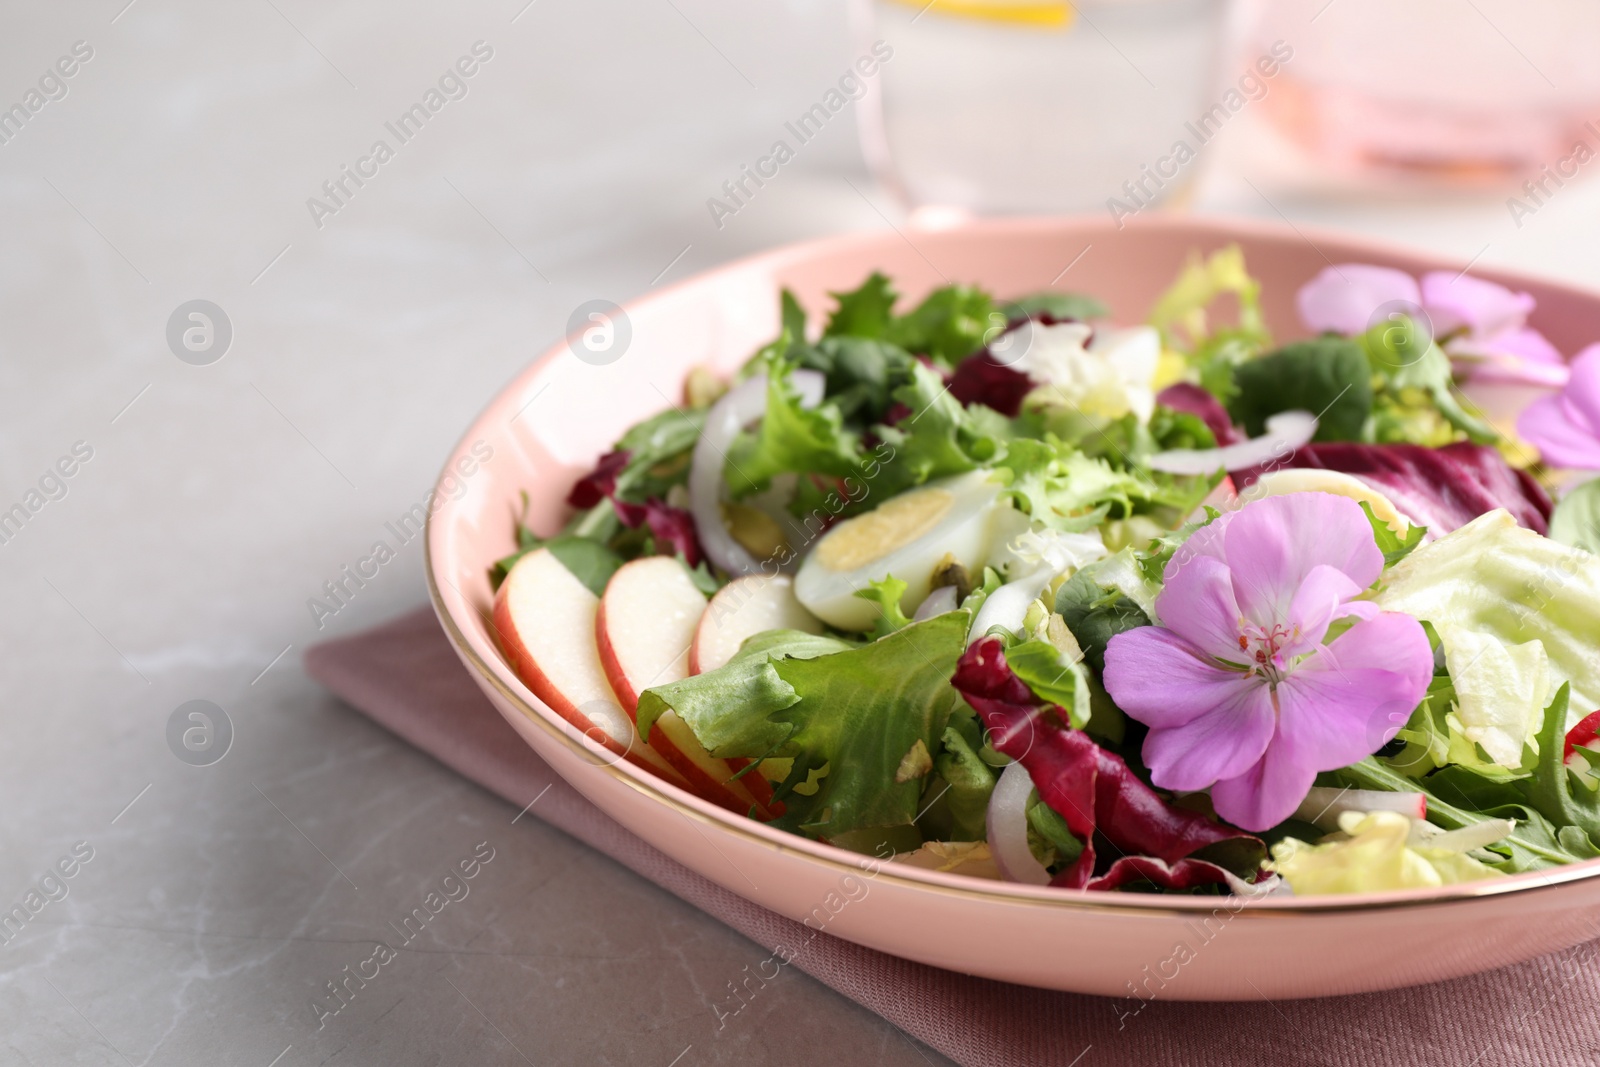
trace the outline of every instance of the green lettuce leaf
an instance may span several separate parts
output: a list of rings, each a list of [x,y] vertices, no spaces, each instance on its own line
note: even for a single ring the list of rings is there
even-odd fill
[[[893,403],[895,391],[910,381],[915,360],[902,349],[881,341],[851,336],[823,337],[815,346],[799,344],[790,347],[788,354],[800,367],[820,371],[826,378],[826,397],[839,411],[845,425],[860,430],[880,421]]]
[[[890,575],[881,580],[869,581],[867,589],[856,589],[854,596],[872,602],[878,611],[878,617],[868,637],[874,640],[906,627],[911,621],[900,608],[900,602],[907,588],[907,582]]]
[[[1557,504],[1550,521],[1550,538],[1564,544],[1584,549],[1592,553],[1600,554],[1600,477],[1583,483],[1564,495]]]
[[[875,270],[859,288],[853,291],[829,293],[838,303],[824,330],[824,336],[850,336],[877,339],[884,338],[892,316],[892,309],[898,298],[888,278]]]
[[[839,477],[860,476],[864,460],[858,434],[845,428],[839,409],[827,400],[813,409],[802,408],[798,391],[789,383],[788,376],[795,366],[787,359],[774,353],[764,362],[768,378],[766,411],[756,431],[740,435],[729,450],[724,473],[731,495],[737,499],[768,488],[774,475],[790,473]]]
[[[1084,729],[1090,718],[1090,690],[1080,664],[1070,660],[1056,646],[1045,640],[1031,639],[1013,644],[1005,650],[1006,661],[1012,670],[1040,700],[1060,707],[1067,711],[1070,723],[1074,729]]]
[[[960,731],[953,727],[947,727],[942,736],[943,749],[935,759],[935,770],[948,789],[943,795],[944,806],[952,822],[943,839],[958,841],[986,840],[986,818],[989,801],[997,779],[995,772],[980,758],[974,747]]]
[[[1319,418],[1315,441],[1361,441],[1372,406],[1371,369],[1363,350],[1355,342],[1332,335],[1287,345],[1273,353],[1239,365],[1233,373],[1236,392],[1226,407],[1251,437],[1263,435],[1267,417],[1289,410],[1306,410]]]
[[[1118,634],[1138,627],[1151,625],[1151,619],[1137,603],[1120,590],[1102,587],[1097,581],[1095,567],[1091,565],[1074,574],[1057,592],[1054,609],[1061,616],[1083,650],[1086,660],[1098,671],[1103,671],[1105,650],[1111,639]]]
[[[792,772],[776,792],[788,807],[780,826],[814,835],[831,836],[869,828],[912,825],[917,815],[924,782],[917,778],[895,779],[918,745],[930,755],[941,742],[957,699],[949,681],[965,643],[969,614],[957,611],[907,626],[881,639],[859,646],[835,639],[780,631],[751,638],[725,667],[644,692],[637,712],[642,733],[670,707],[714,756],[751,758],[792,757]],[[815,772],[823,772],[812,795],[796,792]]]
[[[990,337],[997,335],[1006,326],[1006,318],[988,294],[972,286],[952,285],[934,291],[910,313],[891,320],[883,337],[909,352],[925,355],[948,369],[982,348]]]
[[[1008,321],[1014,321],[1033,316],[1047,315],[1055,319],[1073,319],[1084,321],[1109,317],[1110,311],[1099,299],[1085,294],[1046,291],[1027,295],[1007,303],[999,309]]]

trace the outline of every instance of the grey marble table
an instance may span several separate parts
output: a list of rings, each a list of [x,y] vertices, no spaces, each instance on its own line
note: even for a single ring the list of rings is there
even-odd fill
[[[688,1067],[711,1063],[938,1062],[939,1056],[801,974],[784,977],[736,1023],[719,1030],[711,1007],[726,981],[763,950],[630,873],[454,776],[322,693],[299,667],[308,644],[369,625],[422,602],[420,542],[408,543],[335,617],[316,619],[306,603],[425,494],[448,445],[494,390],[562,332],[571,309],[591,298],[619,300],[760,247],[900,217],[866,176],[850,119],[829,128],[747,206],[717,227],[704,203],[851,61],[842,0],[749,4],[700,0],[469,0],[454,4],[245,0],[101,0],[3,9],[0,106],[23,105],[0,142],[0,513],[24,512],[0,530],[4,709],[0,797],[0,1064],[617,1063]],[[1365,203],[1307,196],[1254,170],[1248,130],[1215,148],[1200,207],[1358,227],[1474,258],[1597,280],[1595,194],[1577,187],[1519,229],[1495,200]],[[314,1006],[461,862],[479,857],[475,878],[335,1016]],[[220,762],[183,746],[190,701],[221,710],[232,738]],[[438,91],[425,126],[388,129]],[[211,334],[186,304],[210,301]]]

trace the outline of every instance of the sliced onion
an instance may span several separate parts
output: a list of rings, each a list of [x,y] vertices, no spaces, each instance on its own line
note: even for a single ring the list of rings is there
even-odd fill
[[[1053,566],[1047,564],[1036,569],[1023,577],[999,587],[984,600],[969,632],[968,644],[974,643],[997,624],[1016,634],[1023,628],[1028,608],[1041,594],[1057,572]]]
[[[932,591],[914,613],[912,621],[919,622],[956,609],[958,602],[957,589],[953,586],[944,586]]]
[[[702,548],[713,564],[734,577],[759,571],[762,563],[732,537],[721,515],[721,495],[728,451],[741,431],[766,413],[767,376],[760,373],[735,386],[712,406],[707,415],[705,426],[693,452],[689,479],[690,509]],[[815,370],[795,370],[788,380],[800,395],[801,407],[812,408],[821,402],[825,387],[825,377]]]
[[[1292,452],[1310,442],[1319,426],[1317,417],[1306,411],[1296,410],[1279,413],[1268,418],[1265,423],[1266,433],[1259,437],[1225,447],[1199,450],[1179,449],[1157,453],[1149,457],[1148,464],[1152,469],[1180,475],[1206,475],[1221,470],[1231,471],[1246,470],[1276,460],[1286,459]]]
[[[1426,817],[1426,796],[1420,792],[1343,789],[1313,787],[1296,811],[1294,817],[1329,831],[1339,830],[1338,820],[1340,815],[1347,812],[1393,811],[1421,821]]]
[[[1031,777],[1020,762],[1012,762],[1002,773],[991,795],[986,817],[987,835],[993,858],[1002,875],[1008,880],[1037,885],[1048,885],[1051,879],[1049,872],[1034,856],[1028,846],[1026,812],[1034,787]]]

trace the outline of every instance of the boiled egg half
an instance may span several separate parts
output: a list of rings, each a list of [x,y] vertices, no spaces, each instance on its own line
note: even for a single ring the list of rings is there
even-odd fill
[[[932,482],[890,498],[874,509],[838,523],[821,538],[803,560],[794,580],[794,593],[800,603],[825,622],[842,630],[868,630],[877,619],[877,606],[855,594],[889,575],[908,583],[899,607],[910,616],[929,594],[933,573],[949,555],[976,579],[1006,528],[1005,515],[1013,510],[989,472],[980,470]]]

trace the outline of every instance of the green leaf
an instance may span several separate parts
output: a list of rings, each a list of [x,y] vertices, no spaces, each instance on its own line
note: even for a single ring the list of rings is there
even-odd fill
[[[773,476],[785,472],[838,477],[859,476],[863,462],[858,435],[844,428],[838,408],[826,402],[814,408],[802,408],[798,393],[787,379],[793,364],[775,354],[766,360],[768,379],[766,411],[755,433],[740,435],[730,449],[724,471],[731,495],[736,499],[769,487]]]
[[[780,310],[782,329],[788,336],[793,344],[805,344],[807,320],[805,312],[791,291],[786,287],[781,291],[780,302]]]
[[[705,411],[670,408],[628,429],[615,445],[616,449],[629,452],[629,462],[617,476],[616,493],[619,498],[638,503],[653,497],[663,497],[672,486],[686,484],[690,458],[704,425]]]
[[[715,756],[760,759],[772,753],[788,736],[789,728],[767,717],[797,702],[798,696],[769,665],[774,657],[808,658],[833,654],[857,647],[854,643],[834,638],[778,629],[761,633],[747,640],[732,660],[718,669],[642,692],[636,713],[638,728],[646,740],[656,719],[667,710],[675,711],[705,748]]]
[[[1054,610],[1061,615],[1085,654],[1085,658],[1099,671],[1104,671],[1104,652],[1111,639],[1119,633],[1152,624],[1149,616],[1131,599],[1120,591],[1103,589],[1087,571],[1080,571],[1062,585],[1057,594]]]
[[[1041,701],[1056,705],[1067,711],[1071,727],[1083,730],[1090,718],[1090,691],[1079,664],[1071,661],[1055,646],[1045,640],[1031,639],[1013,645],[1005,650],[1006,661],[1013,671]]]
[[[784,825],[827,837],[858,828],[912,824],[919,810],[920,782],[895,782],[895,773],[919,739],[929,749],[942,738],[957,697],[949,682],[964,646],[969,619],[964,612],[951,612],[907,627],[860,648],[807,660],[790,658],[775,660],[771,667],[799,698],[795,703],[771,715],[791,728],[783,749],[796,757],[790,783],[813,767],[828,767],[813,796],[787,793]]]
[[[875,640],[910,625],[911,620],[901,610],[900,601],[907,588],[907,582],[890,575],[881,580],[868,582],[868,588],[855,590],[854,596],[874,603],[879,614],[870,634],[870,638]]]
[[[975,418],[972,410],[966,409],[950,395],[939,375],[920,363],[912,364],[910,382],[896,390],[893,397],[913,413],[894,426],[882,426],[876,432],[893,451],[892,459],[871,480],[873,497],[881,499],[936,478],[968,472],[991,460],[999,450],[998,443]]]
[[[1374,326],[1355,340],[1367,355],[1370,369],[1380,378],[1380,393],[1376,407],[1379,414],[1381,441],[1407,441],[1432,447],[1448,442],[1438,440],[1437,418],[1477,443],[1494,444],[1501,436],[1483,419],[1467,411],[1455,389],[1450,362],[1445,352],[1407,316],[1399,316]]]
[[[995,773],[977,754],[975,748],[959,730],[952,726],[945,729],[942,736],[943,749],[935,760],[935,771],[948,787],[943,799],[952,821],[948,839],[959,841],[986,840],[986,818],[989,801],[997,779]]]
[[[1377,518],[1369,502],[1361,500],[1360,505],[1372,526],[1377,546],[1384,556],[1385,566],[1391,566],[1407,556],[1420,545],[1427,531],[1425,527],[1418,525],[1410,526],[1403,538],[1395,534],[1386,521]]]
[[[1516,824],[1510,835],[1486,849],[1499,859],[1490,865],[1508,874],[1568,864],[1600,854],[1585,837],[1558,830],[1536,810],[1522,805],[1502,804],[1477,809],[1466,796],[1451,797],[1449,782],[1432,775],[1420,783],[1369,757],[1354,765],[1319,776],[1317,784],[1389,791],[1422,791],[1428,796],[1428,822],[1449,829],[1463,828],[1494,818],[1512,819]],[[1458,798],[1463,806],[1449,802]]]
[[[1269,342],[1259,304],[1260,283],[1248,274],[1240,247],[1232,244],[1203,259],[1196,253],[1153,308],[1148,321],[1161,332],[1164,347],[1189,353],[1192,363],[1199,366],[1209,363],[1231,364],[1252,356]],[[1236,326],[1218,329],[1209,320],[1207,311],[1219,296],[1234,295],[1238,309]],[[1225,393],[1205,383],[1220,398],[1226,399]]]
[[[1565,494],[1557,504],[1551,519],[1549,537],[1566,545],[1585,549],[1592,553],[1600,554],[1600,479],[1592,479],[1581,484]]]
[[[984,346],[990,338],[1005,328],[1006,319],[988,294],[974,287],[963,285],[952,285],[933,291],[914,311],[890,321],[884,338],[909,352],[925,355],[949,369]]]
[[[1109,317],[1110,311],[1099,299],[1085,294],[1046,291],[1027,295],[1004,304],[1000,310],[1008,321],[1016,321],[1024,318],[1046,315],[1058,320],[1073,319],[1084,321]]]
[[[829,403],[837,408],[845,425],[859,430],[868,428],[882,419],[894,400],[894,392],[911,381],[915,360],[902,349],[881,341],[849,336],[835,336],[822,338],[815,346],[795,345],[788,353],[803,368],[817,370],[826,377],[825,394]]]
[[[884,338],[892,316],[892,309],[898,297],[887,276],[875,271],[855,291],[830,293],[838,303],[824,331],[824,336],[843,335],[876,339]],[[798,341],[803,334],[791,334]]]
[[[1600,842],[1600,795],[1584,785],[1574,786],[1574,780],[1564,762],[1570,686],[1563,684],[1546,710],[1537,736],[1538,762],[1532,776],[1518,783],[1529,804],[1559,827],[1573,827],[1585,833],[1592,842]]]
[[[597,596],[601,596],[611,577],[624,561],[621,557],[602,544],[583,538],[563,535],[546,542],[544,547],[592,592]]]
[[[1326,336],[1285,346],[1273,353],[1237,366],[1233,374],[1237,393],[1228,403],[1229,412],[1253,438],[1264,434],[1266,418],[1288,410],[1305,410],[1319,417],[1316,441],[1360,441],[1373,405],[1370,365],[1359,344],[1338,336]]]
[[[1026,809],[1026,817],[1029,828],[1055,855],[1046,857],[1046,866],[1064,865],[1076,860],[1082,852],[1084,845],[1070,830],[1062,816],[1037,798],[1035,793],[1034,802]]]

